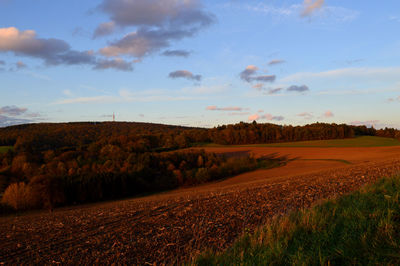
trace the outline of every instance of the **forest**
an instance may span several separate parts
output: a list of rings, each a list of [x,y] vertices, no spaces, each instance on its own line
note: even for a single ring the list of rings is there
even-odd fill
[[[0,146],[7,146],[11,148],[0,153],[0,196],[2,200],[0,210],[46,208],[127,197],[139,195],[199,184],[235,175],[262,167],[271,167],[284,163],[278,158],[254,158],[250,155],[234,156],[225,156],[189,148],[206,143],[214,143],[227,145],[240,144],[273,143],[280,142],[351,138],[355,136],[366,135],[400,138],[400,131],[387,128],[379,130],[362,126],[355,126],[320,123],[316,123],[303,126],[278,125],[266,123],[240,123],[232,125],[224,125],[209,129],[145,123],[113,122],[80,122],[78,123],[52,123],[30,124],[0,128]]]

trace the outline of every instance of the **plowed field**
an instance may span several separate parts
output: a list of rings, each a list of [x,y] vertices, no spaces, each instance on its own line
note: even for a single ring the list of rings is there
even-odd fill
[[[223,148],[209,148],[205,150],[222,153],[249,152],[259,156],[266,155],[285,156],[290,159],[285,166],[267,170],[258,170],[221,181],[191,188],[181,189],[147,197],[57,209],[52,213],[44,211],[0,218],[0,261],[9,264],[23,263],[27,264],[38,263],[43,264],[60,263],[75,264],[110,263],[114,262],[144,265],[153,263],[164,264],[186,261],[200,252],[209,248],[221,250],[228,246],[245,231],[251,231],[274,215],[287,213],[289,210],[307,207],[323,199],[334,197],[356,189],[381,177],[400,172],[400,147],[348,148],[301,148],[279,147],[251,147]]]

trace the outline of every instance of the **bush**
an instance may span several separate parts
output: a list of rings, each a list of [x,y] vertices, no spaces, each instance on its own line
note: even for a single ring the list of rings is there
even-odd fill
[[[20,183],[14,183],[9,185],[5,191],[5,192],[2,199],[2,203],[4,203],[12,207],[16,210],[23,210],[32,207],[31,192],[31,191],[30,187],[23,182],[18,182]]]

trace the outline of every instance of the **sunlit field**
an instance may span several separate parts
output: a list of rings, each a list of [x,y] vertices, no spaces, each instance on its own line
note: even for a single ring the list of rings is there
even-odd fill
[[[321,140],[307,141],[289,142],[266,144],[240,145],[229,145],[229,147],[373,147],[396,146],[400,146],[400,141],[396,139],[392,138],[379,137],[375,136],[361,136],[359,137],[343,139]],[[204,144],[205,147],[228,147],[228,145],[208,144]]]

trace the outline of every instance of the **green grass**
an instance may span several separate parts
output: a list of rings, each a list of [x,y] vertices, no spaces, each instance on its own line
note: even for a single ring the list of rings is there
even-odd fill
[[[0,153],[5,153],[9,150],[12,150],[14,148],[11,146],[0,146]]]
[[[351,162],[343,159],[299,159],[297,160],[308,161],[327,161],[340,162],[346,164],[351,164]]]
[[[203,145],[206,147],[370,147],[393,146],[400,146],[400,141],[396,139],[372,136],[362,136],[358,137],[345,139],[321,140],[310,141],[288,142],[281,143],[263,144],[241,145],[229,145],[209,144]]]
[[[361,190],[334,200],[328,201],[311,209],[294,212],[289,215],[272,219],[268,224],[251,235],[245,235],[224,253],[216,254],[210,251],[197,258],[194,264],[200,265],[334,265],[400,265],[400,176],[391,178],[381,179],[376,184],[366,187]]]

